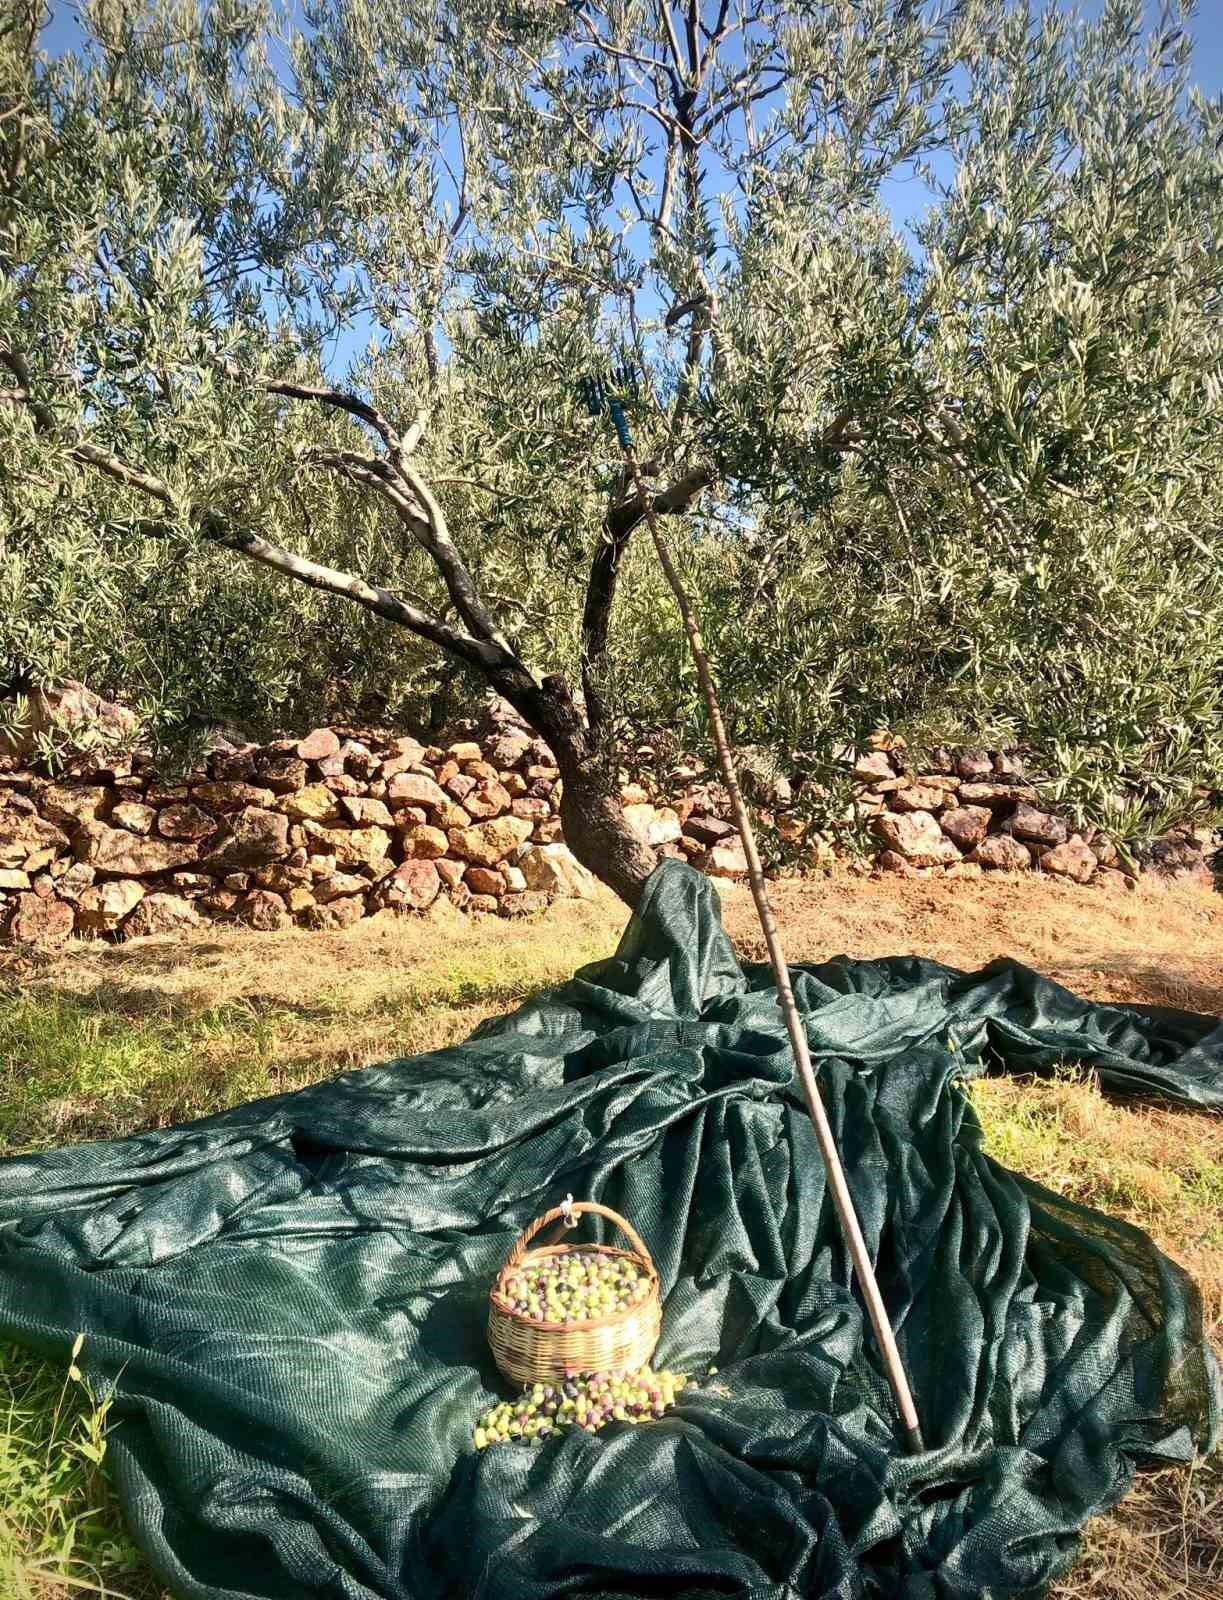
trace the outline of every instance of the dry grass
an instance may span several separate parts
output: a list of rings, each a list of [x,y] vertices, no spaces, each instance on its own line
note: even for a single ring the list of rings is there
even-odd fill
[[[608,895],[591,905],[570,904],[533,923],[470,922],[444,909],[425,919],[374,918],[339,934],[201,932],[189,939],[80,945],[47,962],[0,962],[0,1144],[10,1149],[107,1135],[178,1120],[370,1061],[437,1047],[463,1037],[479,1022],[614,949],[624,912]],[[994,878],[989,884],[857,879],[847,876],[778,885],[776,899],[791,961],[915,952],[966,968],[1011,955],[1089,997],[1223,1013],[1223,899],[1195,889],[1120,895],[1030,878]],[[1223,1335],[1223,1127],[1212,1117],[1109,1103],[1090,1082],[1067,1077],[1050,1081],[990,1080],[972,1091],[996,1156],[1048,1185],[1138,1223],[1198,1278],[1213,1336]],[[87,1405],[57,1404],[63,1376],[11,1354],[0,1367],[0,1584],[3,1596],[59,1600],[84,1592],[151,1600],[159,1592],[123,1540],[105,1481],[77,1448],[97,1425]],[[1055,1592],[1059,1600],[1212,1600],[1223,1594],[1223,1473],[1217,1458],[1192,1472],[1166,1471],[1143,1476],[1116,1512],[1091,1524],[1077,1566]],[[749,896],[737,889],[724,897],[726,923],[745,958],[765,958]]]

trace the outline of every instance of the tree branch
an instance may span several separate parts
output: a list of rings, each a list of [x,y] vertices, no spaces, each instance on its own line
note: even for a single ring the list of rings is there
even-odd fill
[[[608,637],[621,563],[635,527],[646,518],[645,503],[639,495],[617,501],[608,511],[601,538],[592,561],[582,619],[582,678],[588,718],[592,732],[597,734],[606,721],[606,710],[599,683],[605,673]],[[653,509],[657,515],[685,513],[702,490],[716,481],[714,471],[706,465],[692,470],[653,496]]]
[[[297,555],[247,529],[235,529],[211,512],[194,523],[194,531],[205,541],[232,551],[310,587],[349,599],[387,621],[397,624],[487,673],[521,674],[527,686],[533,686],[529,675],[517,660],[487,642],[471,638],[407,602],[393,592],[367,583],[359,577]],[[136,531],[146,537],[165,537],[175,530],[171,524],[150,520],[136,524]]]
[[[426,481],[407,460],[424,427],[423,415],[418,415],[405,439],[374,407],[357,397],[334,388],[279,380],[261,380],[260,385],[266,392],[315,401],[344,411],[375,429],[387,447],[387,459],[357,457],[349,452],[323,452],[318,459],[376,487],[396,508],[407,527],[436,564],[455,607],[469,630],[517,661],[515,653],[483,603],[471,574],[451,536],[444,513]]]
[[[28,408],[33,418],[36,431],[44,434],[54,431],[54,416],[50,409],[34,397],[29,367],[23,352],[6,348],[0,348],[0,363],[16,378],[18,387],[14,390],[3,391],[8,399],[19,400]]]
[[[257,379],[257,387],[268,393],[304,400],[313,400],[343,411],[368,424],[378,433],[393,459],[403,448],[403,442],[394,428],[376,409],[358,397],[330,387],[304,384],[285,380]],[[230,368],[229,375],[241,383],[241,375]]]

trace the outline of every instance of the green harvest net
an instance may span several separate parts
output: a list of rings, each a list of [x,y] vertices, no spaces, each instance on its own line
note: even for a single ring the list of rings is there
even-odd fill
[[[80,1331],[88,1375],[117,1383],[111,1456],[130,1523],[160,1577],[180,1597],[241,1600],[547,1600],[551,1597],[1005,1597],[1035,1594],[1071,1559],[1084,1521],[1116,1501],[1142,1459],[1184,1460],[1215,1437],[1220,1393],[1193,1284],[1136,1229],[1069,1202],[992,1162],[962,1085],[973,1074],[1088,1062],[1112,1091],[1152,1093],[1214,1111],[1223,1106],[1223,1027],[1205,1019],[1092,1005],[1010,963],[970,975],[908,957],[795,968],[795,986],[857,1205],[912,1381],[929,1450],[907,1458],[844,1252],[766,968],[740,966],[720,926],[716,895],[698,873],[672,861],[658,869],[616,955],[447,1050],[387,1063],[177,1128],[0,1163],[0,1332],[62,1362]],[[659,1364],[698,1375],[717,1366],[663,1421],[474,1451],[472,1424],[502,1389],[484,1342],[487,1286],[519,1230],[566,1194],[605,1202],[633,1220],[654,1253],[666,1292]]]

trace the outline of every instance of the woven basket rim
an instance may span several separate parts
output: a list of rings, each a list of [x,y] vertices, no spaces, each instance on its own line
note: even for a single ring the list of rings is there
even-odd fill
[[[540,1332],[579,1332],[614,1327],[641,1312],[660,1297],[661,1281],[655,1265],[633,1250],[593,1243],[582,1244],[555,1243],[530,1249],[511,1267],[503,1263],[490,1290],[490,1302],[498,1315],[514,1320]],[[512,1273],[518,1273],[531,1260],[578,1252],[610,1254],[630,1259],[646,1273],[648,1288],[647,1294],[635,1304],[602,1316],[570,1322],[556,1322],[538,1319],[515,1309],[503,1295],[502,1289],[505,1278]]]

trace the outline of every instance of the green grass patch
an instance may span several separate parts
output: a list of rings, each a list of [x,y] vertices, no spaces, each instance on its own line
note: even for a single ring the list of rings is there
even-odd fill
[[[54,1595],[91,1594],[113,1600],[150,1600],[161,1592],[126,1530],[106,1470],[110,1405],[108,1397],[93,1394],[74,1363],[64,1372],[9,1344],[0,1345],[0,1591],[7,1600],[47,1600]]]
[[[271,1091],[282,1018],[240,1001],[206,1009],[194,1015],[130,1017],[112,1007],[104,994],[83,996],[33,989],[0,998],[0,1145],[10,1151],[89,1137],[103,1138],[159,1122],[168,1108],[185,1116],[203,1115],[234,1098]],[[223,1073],[198,1072],[201,1062],[225,1062]]]

